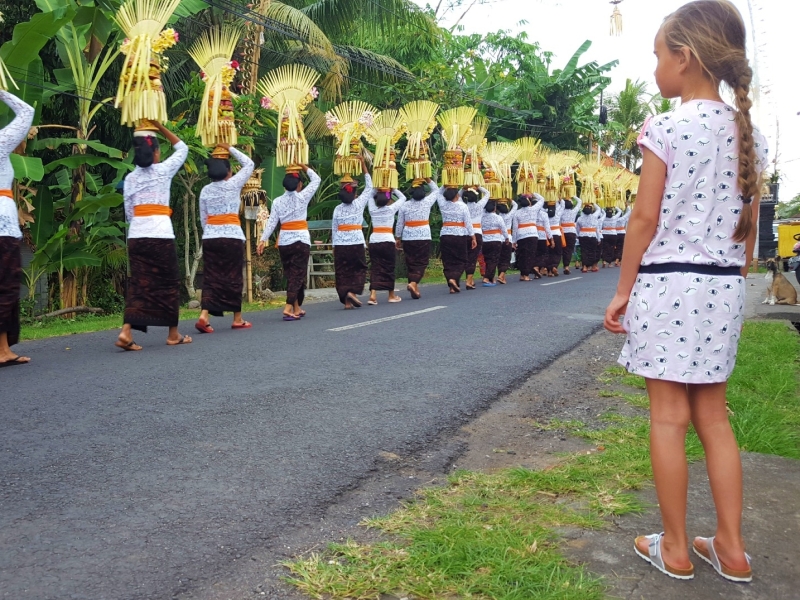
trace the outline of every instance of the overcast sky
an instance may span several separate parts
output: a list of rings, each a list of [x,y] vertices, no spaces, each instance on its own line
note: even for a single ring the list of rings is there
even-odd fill
[[[478,0],[462,22],[466,34],[509,29],[513,32],[524,31],[544,49],[555,53],[554,67],[561,67],[586,38],[593,41],[592,47],[584,56],[584,60],[596,60],[602,64],[618,58],[620,64],[612,73],[612,92],[623,88],[627,78],[649,81],[651,93],[657,91],[652,74],[655,68],[653,40],[663,18],[687,0],[624,0],[619,6],[623,16],[624,32],[622,37],[609,37],[609,23],[612,7],[607,0]],[[761,96],[754,120],[769,139],[772,161],[775,157],[777,121],[780,125],[778,168],[784,175],[780,199],[787,200],[800,193],[800,93],[800,83],[792,57],[796,56],[797,24],[800,20],[800,8],[790,8],[797,0],[733,0],[744,16],[750,35],[755,31],[756,43],[749,46],[750,54],[757,47],[757,74],[761,83]],[[473,1],[464,0],[463,6],[447,13],[441,21],[442,26],[450,27]],[[420,5],[431,4],[435,7],[439,0],[413,0]],[[792,64],[791,69],[784,70],[771,65]],[[450,0],[442,0],[442,7],[447,6]]]

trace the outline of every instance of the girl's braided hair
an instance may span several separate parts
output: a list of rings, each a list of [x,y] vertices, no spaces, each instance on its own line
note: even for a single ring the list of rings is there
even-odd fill
[[[759,175],[756,169],[756,157],[754,135],[750,112],[752,105],[750,90],[753,72],[746,54],[746,32],[743,19],[737,8],[728,0],[696,0],[683,6],[666,18],[662,27],[668,47],[675,53],[684,47],[689,49],[707,74],[715,84],[725,83],[733,90],[737,112],[735,121],[738,132],[738,150],[739,154],[738,185],[742,195],[743,205],[734,235],[735,241],[743,241],[749,236],[755,225],[751,202],[758,195],[760,187]]]

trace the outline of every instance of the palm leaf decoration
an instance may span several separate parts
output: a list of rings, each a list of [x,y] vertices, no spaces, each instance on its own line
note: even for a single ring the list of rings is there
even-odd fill
[[[541,140],[531,137],[525,137],[517,140],[516,143],[519,149],[519,166],[516,174],[517,190],[518,194],[524,194],[528,195],[537,193],[537,167],[542,161],[540,152],[541,144]]]
[[[516,158],[519,149],[512,143],[495,141],[487,144],[482,156],[485,168],[484,174],[485,184],[490,194],[490,198],[494,200],[502,200],[510,197],[510,165]]]
[[[19,89],[16,83],[10,74],[8,70],[1,57],[0,58],[0,90],[4,91],[8,91],[10,87],[9,83],[14,86],[15,89]]]
[[[481,116],[476,116],[471,125],[470,132],[462,143],[462,146],[465,150],[465,172],[464,185],[470,187],[483,186],[485,182],[481,169],[481,155],[487,144],[486,136],[490,122],[488,118]]]
[[[581,163],[585,160],[585,156],[579,152],[575,151],[564,151],[560,153],[563,158],[564,166],[561,175],[561,179],[560,194],[562,198],[571,198],[577,196],[577,188],[575,175]]]
[[[400,111],[390,109],[382,111],[365,133],[366,140],[376,146],[373,170],[373,179],[375,187],[384,191],[399,188],[399,177],[396,165],[395,145],[406,132],[407,126]]]
[[[319,77],[318,73],[309,67],[303,65],[293,64],[280,67],[269,72],[258,82],[257,91],[263,95],[262,106],[276,110],[278,114],[276,161],[277,166],[287,167],[291,170],[297,170],[299,165],[308,163],[309,149],[303,126],[303,111],[318,95],[315,85]]]
[[[358,171],[360,164],[358,157],[362,152],[361,137],[374,122],[380,113],[374,106],[362,101],[350,101],[340,104],[326,113],[326,123],[328,128],[335,137],[338,145],[334,162],[334,174],[352,178]]]
[[[597,203],[600,199],[599,177],[603,167],[601,164],[591,158],[586,158],[581,162],[578,172],[580,176],[582,185],[581,194],[582,199],[587,203]]]
[[[429,157],[429,151],[427,142],[436,125],[436,115],[440,108],[438,104],[425,100],[412,102],[402,107],[400,111],[408,129],[407,137],[408,141],[402,160],[407,160],[406,169],[406,178],[416,180],[431,177],[432,173],[432,167]]]
[[[129,0],[120,6],[115,18],[120,28],[127,37],[120,49],[125,59],[115,100],[115,107],[121,108],[121,122],[131,127],[143,119],[161,121],[167,120],[167,107],[161,79],[162,67],[162,53],[177,43],[177,33],[172,29],[162,30],[182,0]]]
[[[444,165],[442,173],[442,184],[446,187],[460,187],[464,185],[465,175],[463,143],[471,131],[471,124],[477,113],[476,108],[466,107],[458,107],[440,113],[437,119],[442,128],[442,137],[447,145],[447,149],[444,153]]]
[[[207,30],[188,51],[202,71],[205,86],[196,132],[204,145],[210,147],[222,142],[235,146],[238,137],[233,113],[232,94],[230,88],[237,66],[231,59],[241,36],[241,30],[230,25]]]

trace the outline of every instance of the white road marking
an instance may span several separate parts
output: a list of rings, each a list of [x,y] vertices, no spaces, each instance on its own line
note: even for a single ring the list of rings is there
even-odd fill
[[[573,277],[575,278],[565,279],[560,281],[548,283],[541,284],[542,287],[547,286],[554,285],[577,280],[582,279],[582,277]]]
[[[336,328],[330,329],[327,331],[335,332],[339,332],[372,325],[394,320],[417,315],[431,312],[447,308],[446,306],[437,306],[425,309],[383,318]]]

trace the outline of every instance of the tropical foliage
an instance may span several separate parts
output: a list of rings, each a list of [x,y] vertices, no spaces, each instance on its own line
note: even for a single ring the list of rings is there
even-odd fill
[[[187,49],[208,27],[233,22],[245,33],[235,57],[241,68],[234,83],[240,141],[266,170],[265,186],[268,190],[275,145],[275,116],[262,108],[253,88],[256,80],[268,70],[294,61],[311,66],[322,75],[321,96],[308,118],[311,122],[340,100],[362,99],[380,108],[395,107],[414,99],[430,99],[447,108],[471,104],[491,120],[490,137],[512,140],[527,134],[539,137],[547,144],[566,149],[588,149],[591,139],[601,139],[596,116],[599,93],[609,85],[608,75],[615,63],[581,62],[591,43],[586,40],[564,64],[554,64],[553,56],[523,34],[464,35],[439,27],[434,12],[423,10],[409,0],[225,0],[183,0],[169,25],[181,33],[180,42],[166,52],[170,67],[163,77],[172,121],[167,125],[191,146],[189,161],[173,181],[174,224],[183,265],[186,296],[194,294],[194,278],[203,265],[196,200],[206,180],[202,164],[207,152],[193,135],[203,86]],[[27,243],[35,256],[25,270],[31,289],[39,279],[48,281],[48,303],[56,308],[84,305],[116,305],[124,289],[126,261],[121,181],[131,169],[129,130],[121,126],[112,102],[120,72],[119,46],[123,36],[113,18],[121,0],[22,0],[4,4],[0,33],[0,55],[20,87],[19,95],[36,108],[35,123],[25,149],[12,158],[18,181],[15,190]],[[326,182],[308,218],[329,218],[336,190],[330,171],[333,148],[324,128],[318,128],[319,137],[313,141],[312,160]],[[0,127],[11,117],[0,105]],[[273,276],[272,289],[281,283]]]

